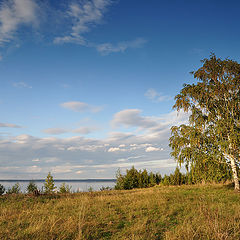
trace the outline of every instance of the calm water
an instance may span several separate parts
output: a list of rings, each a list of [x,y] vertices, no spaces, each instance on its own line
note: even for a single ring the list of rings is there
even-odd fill
[[[110,180],[106,179],[108,180],[54,180],[55,184],[55,185],[58,189],[59,187],[63,182],[70,186],[71,186],[71,191],[88,191],[90,187],[91,188],[95,191],[100,190],[101,187],[114,187],[115,185],[115,180]],[[21,188],[21,192],[25,192],[30,180],[0,180],[0,184],[2,184],[6,189],[11,188],[14,184],[19,183],[19,184]],[[44,180],[35,180],[34,182],[38,187],[41,190],[44,185]]]

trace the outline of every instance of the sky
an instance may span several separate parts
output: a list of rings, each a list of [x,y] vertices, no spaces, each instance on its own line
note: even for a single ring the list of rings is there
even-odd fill
[[[240,61],[239,1],[205,0],[194,1],[190,0],[63,0],[56,1],[43,0],[0,0],[0,179],[34,179],[45,178],[49,171],[58,179],[114,178],[118,168],[123,172],[134,165],[138,169],[159,172],[163,175],[173,172],[177,164],[170,154],[169,141],[171,126],[187,123],[188,114],[173,109],[174,98],[180,91],[184,84],[197,82],[190,73],[201,66],[200,60],[209,56],[212,51],[219,57]]]

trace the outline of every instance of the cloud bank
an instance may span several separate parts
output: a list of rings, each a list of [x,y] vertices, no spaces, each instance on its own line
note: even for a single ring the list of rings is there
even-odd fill
[[[141,110],[137,109],[125,109],[115,114],[112,121],[116,124],[116,132],[110,131],[106,137],[101,139],[89,138],[81,136],[75,136],[64,138],[52,137],[35,137],[30,135],[24,134],[16,136],[7,135],[0,138],[0,161],[1,163],[0,172],[2,178],[44,178],[50,170],[56,178],[93,178],[98,177],[113,178],[118,167],[124,170],[134,165],[136,168],[149,168],[147,170],[158,171],[162,174],[168,173],[174,170],[176,163],[169,156],[170,150],[168,146],[168,141],[170,134],[170,127],[175,124],[181,124],[187,121],[187,115],[181,112],[179,114],[175,111],[158,117],[142,116]],[[126,130],[135,126],[136,130],[130,132],[118,131],[119,126],[127,128]],[[62,129],[48,129],[46,132],[50,134],[60,134]],[[87,133],[88,129],[80,128],[78,132]],[[2,124],[2,126],[13,126],[15,125]],[[141,127],[141,131],[137,130]]]

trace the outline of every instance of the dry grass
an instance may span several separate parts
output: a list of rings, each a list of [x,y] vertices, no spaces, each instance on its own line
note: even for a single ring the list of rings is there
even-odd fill
[[[113,239],[117,240],[126,239],[133,239],[137,240],[142,239],[150,240],[155,239],[217,239],[221,240],[226,239],[240,239],[240,195],[236,193],[232,189],[222,185],[208,185],[202,186],[160,187],[127,191],[109,191],[63,195],[33,197],[24,195],[4,196],[0,198],[0,239],[69,239],[90,239],[94,240],[103,239]]]

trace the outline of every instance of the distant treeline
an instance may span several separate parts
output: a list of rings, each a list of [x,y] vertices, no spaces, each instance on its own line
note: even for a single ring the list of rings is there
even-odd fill
[[[146,169],[142,170],[137,170],[134,166],[123,174],[118,169],[116,176],[116,182],[115,189],[118,190],[126,189],[143,188],[152,187],[156,185],[161,185],[165,186],[174,185],[181,185],[185,184],[189,185],[199,183],[217,183],[224,182],[232,180],[232,172],[230,166],[226,164],[222,164],[213,162],[197,162],[196,164],[191,166],[190,171],[186,170],[186,173],[182,173],[178,167],[175,170],[172,174],[163,176],[159,173],[148,172]],[[49,171],[45,181],[44,185],[42,189],[38,189],[37,185],[32,181],[30,181],[27,187],[26,191],[30,194],[32,193],[36,195],[42,194],[65,193],[75,193],[71,189],[72,187],[63,182],[59,189],[55,186],[53,177]],[[7,190],[3,185],[0,184],[0,195],[7,194],[17,194],[21,193],[21,191],[19,183],[17,183]],[[108,190],[113,190],[109,187],[102,187],[99,191]],[[90,192],[94,190],[90,187],[88,190]],[[239,172],[239,168],[237,168],[238,173]]]
[[[215,182],[216,183],[225,182],[229,180],[231,181],[232,177],[231,169],[224,165],[220,165],[216,170],[215,168],[214,175],[209,169],[199,168],[192,168],[190,172],[185,173],[181,173],[179,168],[177,167],[174,173],[169,175],[164,175],[163,177],[158,173],[148,172],[146,169],[142,170],[136,170],[133,165],[132,169],[126,170],[126,174],[122,174],[119,169],[116,176],[117,179],[115,187],[116,190],[129,189],[140,188],[144,188],[151,187],[157,185],[162,185],[166,186],[173,185],[193,184],[205,182],[206,183],[211,183]]]

